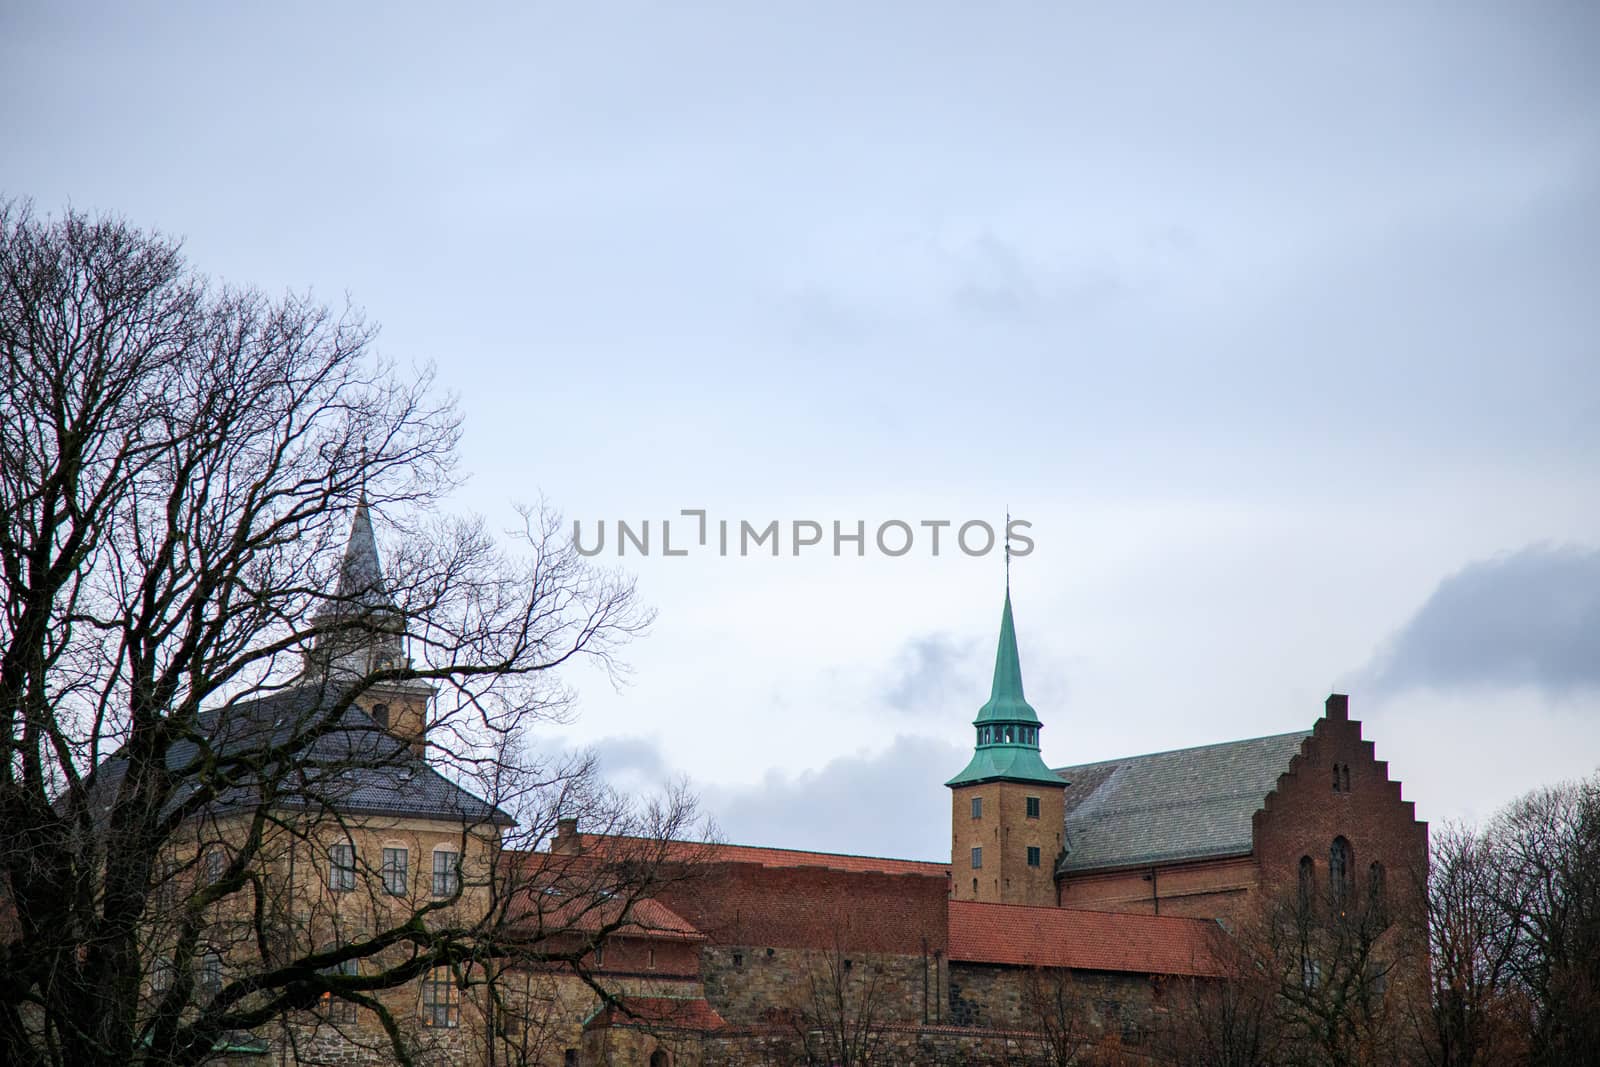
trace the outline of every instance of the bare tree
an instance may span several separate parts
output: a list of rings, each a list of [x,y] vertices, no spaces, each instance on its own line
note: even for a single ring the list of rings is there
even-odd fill
[[[804,1005],[790,1016],[804,1064],[837,1067],[869,1067],[886,1062],[885,1026],[890,992],[880,965],[851,958],[842,947],[842,939],[836,938],[835,947],[814,953],[807,973]]]
[[[527,907],[526,877],[500,850],[529,848],[571,813],[647,841],[688,831],[682,797],[640,814],[596,788],[590,764],[542,762],[525,754],[529,724],[563,717],[570,701],[555,672],[579,656],[604,662],[648,620],[626,578],[593,568],[561,537],[555,515],[533,509],[509,553],[478,524],[442,516],[438,507],[454,483],[459,419],[425,373],[403,376],[372,353],[373,331],[353,312],[211,285],[188,268],[174,243],[109,219],[41,219],[17,204],[0,207],[0,917],[0,1061],[19,1064],[199,1063],[260,1027],[319,1012],[328,1026],[342,1025],[333,1000],[371,1014],[396,1057],[411,1060],[422,1046],[397,1013],[397,990],[424,979],[425,1008],[448,1025],[457,992],[480,980],[483,962],[513,953],[582,970],[587,941],[538,924],[550,915]],[[366,855],[345,870],[329,842],[359,832],[366,788],[400,798],[433,786],[435,773],[456,789],[460,848],[426,893],[403,863]],[[402,535],[384,573],[366,573],[343,554],[347,533],[371,509]],[[396,741],[371,705],[377,692],[398,692],[430,707],[426,765],[420,740]],[[580,890],[630,901],[650,892],[650,857],[590,870]],[[347,893],[337,907],[307,887]]]
[[[1101,1028],[1096,1026],[1089,995],[1065,968],[1031,968],[1023,980],[1021,1009],[1024,1029],[1037,1033],[1041,1062],[1052,1067],[1073,1067],[1092,1062],[1092,1053],[1101,1042]]]

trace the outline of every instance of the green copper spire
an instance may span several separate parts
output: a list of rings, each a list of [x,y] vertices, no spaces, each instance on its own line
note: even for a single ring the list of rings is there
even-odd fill
[[[1044,764],[1039,752],[1040,719],[1025,699],[1010,595],[1008,586],[1003,610],[990,699],[980,710],[973,724],[977,731],[975,752],[966,769],[945,784],[952,786],[995,780],[1048,783],[1054,785],[1065,785],[1064,781]]]

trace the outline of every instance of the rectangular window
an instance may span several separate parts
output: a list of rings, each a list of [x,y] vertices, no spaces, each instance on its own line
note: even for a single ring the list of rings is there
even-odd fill
[[[205,879],[208,886],[221,881],[228,861],[225,851],[220,847],[212,847],[205,853]]]
[[[1040,798],[1031,796],[1026,798],[1026,818],[1036,819],[1040,817]]]
[[[434,897],[451,897],[459,890],[459,853],[453,851],[437,850],[433,852],[432,890]]]
[[[331,845],[328,850],[329,864],[328,889],[338,892],[352,891],[355,887],[355,851],[353,845],[346,843]]]
[[[390,895],[403,896],[407,894],[409,885],[408,864],[408,850],[403,848],[383,848],[382,853],[381,877],[385,891]]]
[[[973,847],[971,850],[971,865],[972,869],[980,869],[982,866],[982,847]]]
[[[982,797],[973,797],[971,800],[971,819],[979,819],[982,817]]]
[[[459,993],[449,967],[436,967],[424,978],[422,988],[422,1024],[427,1027],[452,1028],[459,1026],[460,999]]]
[[[1027,866],[1036,868],[1041,866],[1041,848],[1034,846],[1027,847]]]

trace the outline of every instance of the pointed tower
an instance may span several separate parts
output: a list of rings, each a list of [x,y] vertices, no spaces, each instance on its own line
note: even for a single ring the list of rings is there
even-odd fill
[[[367,502],[362,498],[356,510],[334,593],[313,621],[328,629],[319,634],[305,656],[302,677],[306,683],[330,686],[348,685],[376,671],[410,666],[405,649],[405,619],[387,589]],[[420,756],[426,753],[427,706],[436,689],[428,683],[416,680],[385,681],[367,688],[355,702],[376,721],[405,742]]]
[[[1007,587],[990,698],[977,714],[975,751],[966,768],[946,783],[952,790],[952,894],[956,899],[1053,907],[1057,903],[1052,870],[1062,847],[1065,780],[1049,769],[1040,756],[1039,739],[1042,723],[1024,696],[1010,595]]]

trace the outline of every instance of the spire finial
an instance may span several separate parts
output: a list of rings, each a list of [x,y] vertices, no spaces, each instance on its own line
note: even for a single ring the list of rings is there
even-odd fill
[[[1007,598],[1009,599],[1009,585],[1011,558],[1010,535],[1010,514],[1008,505],[1005,512],[1005,534],[1004,538],[1005,560],[1005,585]]]

